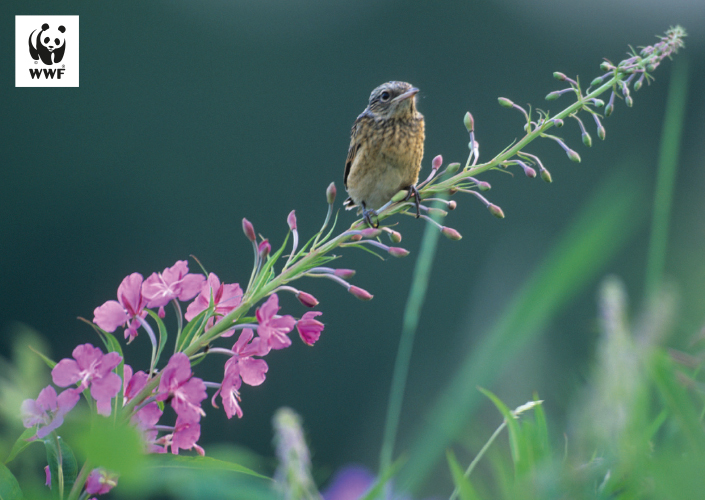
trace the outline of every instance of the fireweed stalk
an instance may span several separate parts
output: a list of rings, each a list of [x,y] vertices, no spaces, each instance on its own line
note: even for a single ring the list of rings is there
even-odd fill
[[[217,408],[216,396],[220,396],[226,415],[242,417],[240,390],[243,384],[255,386],[264,382],[269,365],[262,359],[272,351],[291,346],[289,335],[296,327],[303,342],[313,346],[325,326],[319,321],[320,311],[307,311],[298,318],[279,314],[279,294],[293,293],[306,309],[320,305],[314,296],[289,284],[304,277],[327,278],[363,301],[374,298],[369,292],[350,283],[354,270],[329,267],[339,256],[331,254],[337,248],[358,247],[380,256],[384,252],[394,257],[407,256],[408,250],[381,242],[383,232],[397,245],[402,235],[388,226],[369,228],[362,219],[334,237],[337,215],[333,217],[336,188],[332,182],[326,191],[327,213],[322,228],[301,246],[294,210],[286,217],[289,231],[281,247],[274,252],[268,239],[258,236],[248,219],[242,221],[243,232],[253,245],[254,263],[244,291],[239,284],[224,284],[214,273],[191,273],[185,260],[145,279],[136,272],[125,278],[118,289],[118,300],[109,301],[94,310],[93,326],[105,344],[107,354],[87,343],[76,348],[72,358],[51,365],[54,384],[66,388],[59,396],[51,386],[44,389],[36,400],[26,400],[21,407],[26,428],[38,428],[32,439],[56,439],[56,433],[66,414],[76,405],[81,393],[91,395],[90,401],[100,415],[109,416],[114,410],[121,421],[130,421],[142,432],[148,451],[178,453],[179,449],[194,449],[200,454],[205,453],[197,443],[200,433],[201,405],[212,388],[211,404]],[[552,101],[567,93],[575,96],[577,101],[553,116],[539,110],[536,117],[506,98],[499,98],[499,105],[519,111],[526,121],[524,137],[486,163],[478,164],[479,150],[473,117],[467,112],[463,121],[469,136],[469,155],[464,166],[453,162],[441,171],[443,160],[440,155],[433,158],[431,173],[418,187],[422,202],[436,201],[449,210],[455,209],[458,203],[445,197],[460,192],[471,194],[499,218],[505,217],[502,210],[480,193],[490,190],[490,184],[475,177],[487,171],[519,167],[530,179],[538,176],[551,183],[551,175],[538,157],[523,150],[538,137],[554,140],[573,162],[581,159],[561,138],[546,133],[553,127],[561,127],[568,117],[577,121],[585,146],[593,144],[579,113],[591,115],[599,138],[604,139],[606,132],[597,109],[604,108],[604,117],[613,113],[615,97],[623,98],[629,107],[632,102],[631,89],[637,91],[665,57],[669,57],[683,46],[684,29],[675,26],[656,42],[615,65],[607,60],[600,65],[605,74],[593,80],[584,94],[578,81],[556,72],[553,77],[570,86],[550,93],[545,99]],[[124,362],[120,346],[112,333],[121,326],[129,344],[144,330],[153,346],[149,371],[135,371]],[[76,479],[69,497],[76,499],[87,480],[92,493],[101,493],[117,484],[117,477],[99,468],[88,474],[87,463]],[[192,363],[210,354],[225,355],[223,382],[208,382],[194,376]],[[159,371],[168,335],[163,320],[167,303],[173,303],[178,325],[172,355]],[[405,201],[405,190],[377,212],[379,222],[397,213],[415,215],[414,201]],[[456,229],[436,223],[429,215],[447,216],[446,210],[421,205],[421,217],[435,225],[447,238],[458,241],[462,237]],[[158,425],[168,404],[177,414],[174,426]],[[215,346],[214,341],[235,336],[235,344],[230,348]],[[611,91],[607,106],[598,96]],[[180,303],[191,301],[183,315]],[[254,317],[245,315],[256,306]]]

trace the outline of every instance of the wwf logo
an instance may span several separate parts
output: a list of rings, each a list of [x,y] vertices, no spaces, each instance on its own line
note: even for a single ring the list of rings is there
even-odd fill
[[[40,58],[45,65],[50,65],[61,62],[64,56],[66,45],[65,35],[66,29],[62,24],[55,28],[51,28],[48,23],[44,23],[40,29],[36,29],[29,35],[29,49],[31,57],[37,62]]]

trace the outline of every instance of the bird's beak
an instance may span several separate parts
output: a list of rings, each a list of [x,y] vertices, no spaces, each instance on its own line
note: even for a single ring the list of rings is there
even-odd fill
[[[419,92],[419,88],[412,87],[411,89],[404,93],[394,98],[394,101],[399,102],[403,101],[409,98],[414,96]]]

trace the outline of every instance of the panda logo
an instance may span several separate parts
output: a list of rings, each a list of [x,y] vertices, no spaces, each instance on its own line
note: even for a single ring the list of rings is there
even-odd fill
[[[34,30],[29,37],[29,46],[30,54],[35,61],[41,59],[44,64],[51,65],[54,63],[58,63],[63,59],[65,50],[65,39],[64,34],[66,29],[62,24],[56,29],[51,29],[48,23],[43,23],[41,30]]]

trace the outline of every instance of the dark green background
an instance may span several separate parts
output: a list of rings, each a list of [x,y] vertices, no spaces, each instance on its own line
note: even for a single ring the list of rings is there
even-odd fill
[[[464,161],[468,149],[462,114],[472,111],[484,161],[522,134],[520,114],[497,106],[498,95],[556,112],[569,104],[569,96],[549,104],[542,97],[562,86],[550,77],[554,70],[592,80],[603,57],[619,61],[629,45],[647,45],[672,24],[682,23],[691,35],[679,59],[689,59],[690,93],[666,269],[681,287],[684,313],[695,327],[702,318],[705,276],[704,167],[704,8],[700,1],[658,7],[645,2],[532,2],[272,1],[192,2],[4,2],[0,10],[0,117],[0,287],[0,352],[8,352],[11,322],[26,322],[49,338],[55,359],[66,358],[77,343],[99,341],[76,317],[92,318],[93,308],[114,297],[121,278],[136,270],[146,276],[192,254],[225,282],[248,282],[252,257],[239,223],[244,216],[277,247],[285,237],[287,212],[295,208],[304,240],[319,227],[326,212],[324,188],[333,180],[338,186],[337,208],[345,197],[342,178],[350,127],[374,87],[387,80],[407,80],[421,89],[418,106],[426,118],[427,139],[422,178],[436,153],[451,161]],[[553,174],[554,184],[496,173],[482,177],[494,185],[489,198],[504,209],[506,220],[495,219],[472,196],[457,197],[458,208],[446,221],[465,236],[459,243],[441,239],[417,338],[401,426],[401,448],[423,420],[424,411],[445,384],[455,366],[605,176],[627,164],[630,182],[652,186],[671,61],[656,70],[656,83],[637,92],[632,110],[619,101],[614,115],[606,120],[607,140],[584,149],[574,122],[559,132],[582,155],[582,164],[571,163],[556,145],[545,140],[530,147]],[[296,284],[320,299],[326,331],[313,349],[300,345],[267,356],[270,369],[264,386],[242,389],[244,419],[227,421],[223,412],[206,406],[202,445],[224,440],[272,456],[270,417],[278,406],[289,405],[303,416],[317,467],[323,475],[352,460],[376,467],[388,391],[403,309],[424,223],[405,217],[399,227],[411,257],[380,261],[361,251],[344,251],[340,265],[358,270],[353,282],[376,295],[372,302],[360,302],[331,282],[305,281]],[[548,414],[557,422],[573,401],[573,390],[582,383],[596,336],[594,286],[576,300],[531,349],[532,354],[508,369],[496,391],[510,405],[522,404],[536,389],[547,401]],[[80,14],[80,88],[14,88],[14,15]],[[642,232],[607,270],[625,278],[635,301],[641,296],[647,232]],[[125,349],[128,362],[139,366],[150,351],[146,335]],[[205,380],[220,381],[223,360],[214,357],[196,368]],[[298,316],[305,311],[292,297],[283,297],[284,312]],[[340,213],[341,227],[355,220],[350,212]]]

